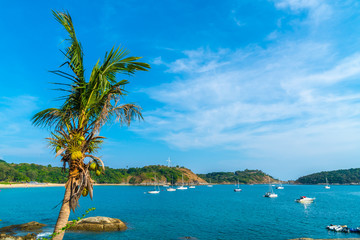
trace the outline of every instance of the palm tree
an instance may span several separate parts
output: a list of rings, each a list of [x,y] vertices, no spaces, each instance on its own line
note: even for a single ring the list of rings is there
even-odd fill
[[[50,71],[64,78],[69,82],[56,84],[60,86],[59,91],[65,92],[64,96],[60,98],[62,105],[58,108],[49,108],[35,114],[32,119],[34,125],[49,128],[51,136],[48,140],[50,145],[55,151],[56,157],[60,156],[65,170],[68,165],[69,171],[68,180],[65,185],[65,194],[55,228],[53,233],[59,233],[53,238],[57,240],[62,239],[65,231],[61,231],[66,225],[70,214],[70,210],[75,211],[80,197],[89,194],[92,199],[93,193],[93,182],[89,171],[94,170],[98,176],[105,168],[101,159],[93,155],[103,142],[104,137],[99,136],[101,128],[105,123],[115,120],[119,121],[121,125],[129,125],[133,119],[142,119],[141,108],[134,104],[122,104],[123,97],[128,94],[123,88],[130,82],[116,79],[118,74],[132,75],[137,71],[146,71],[150,68],[148,64],[136,61],[142,57],[128,57],[128,51],[123,48],[112,48],[110,52],[106,53],[102,62],[98,61],[93,68],[87,81],[85,78],[82,47],[76,36],[72,20],[68,12],[53,11],[54,17],[65,29],[70,37],[66,40],[68,45],[63,52],[66,60],[60,67],[67,67],[67,70]],[[90,159],[86,164],[85,159]]]

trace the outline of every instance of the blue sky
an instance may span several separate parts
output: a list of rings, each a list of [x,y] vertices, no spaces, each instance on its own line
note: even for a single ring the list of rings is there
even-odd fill
[[[166,164],[166,160],[170,155],[174,164],[188,167],[197,173],[251,169],[261,169],[277,178],[292,179],[317,171],[359,167],[360,145],[360,6],[358,1],[287,0],[197,1],[190,0],[136,1],[31,1],[3,1],[0,27],[2,31],[1,45],[0,132],[0,157],[9,162],[34,162],[40,164],[59,165],[59,159],[55,160],[44,139],[49,134],[46,130],[32,127],[30,117],[39,110],[60,104],[53,99],[60,94],[52,90],[51,82],[65,81],[47,72],[56,69],[64,60],[60,52],[66,34],[58,23],[52,18],[51,10],[68,10],[72,16],[78,37],[84,48],[87,74],[100,58],[115,45],[123,45],[135,56],[144,56],[143,61],[151,64],[151,71],[138,74],[130,79],[128,102],[136,102],[143,107],[144,122],[137,122],[128,128],[112,124],[105,127],[101,134],[108,138],[100,154],[107,165],[115,168],[136,167],[152,164]]]

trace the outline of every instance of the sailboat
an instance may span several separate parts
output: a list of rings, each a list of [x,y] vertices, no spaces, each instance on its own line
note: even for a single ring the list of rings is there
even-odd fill
[[[213,185],[211,183],[211,178],[210,180],[210,184],[207,185],[207,187],[213,187]]]
[[[181,190],[187,190],[188,188],[184,186],[184,182],[183,175],[182,173],[182,186],[181,186],[176,189]]]
[[[330,187],[328,183],[328,179],[326,177],[326,186],[323,188],[328,189],[330,189]]]
[[[279,197],[278,196],[278,195],[274,193],[272,186],[270,182],[270,177],[269,180],[269,191],[266,193],[265,193],[264,197],[273,198]]]
[[[234,189],[234,192],[240,192],[243,190],[239,188],[239,180],[237,180],[237,188]],[[236,184],[235,185],[236,187]]]
[[[154,190],[149,191],[146,193],[151,194],[159,194],[160,193],[160,189],[158,185],[158,191],[157,189],[156,178],[156,174],[155,176],[155,181]]]
[[[172,178],[171,187],[167,188],[166,191],[171,192],[173,192],[177,190],[174,188],[173,187],[173,175]]]
[[[283,188],[282,183],[280,183],[280,186],[277,186],[276,189],[284,189],[284,186]]]

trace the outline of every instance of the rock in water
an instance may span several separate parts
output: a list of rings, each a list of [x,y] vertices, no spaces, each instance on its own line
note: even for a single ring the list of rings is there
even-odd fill
[[[94,232],[111,231],[123,231],[127,229],[127,227],[124,222],[118,219],[106,217],[101,217],[97,216],[99,217],[91,217],[80,220],[75,226],[73,226],[68,230],[73,231],[90,231]],[[67,223],[72,224],[71,220]]]
[[[0,240],[36,240],[36,234],[32,234],[28,233],[27,235],[23,236],[13,236],[2,233],[1,235],[0,233]]]
[[[40,232],[42,231],[41,228],[47,225],[39,223],[34,221],[33,221],[28,223],[22,224],[12,225],[1,228],[0,229],[0,233],[13,233],[18,231],[35,232]]]

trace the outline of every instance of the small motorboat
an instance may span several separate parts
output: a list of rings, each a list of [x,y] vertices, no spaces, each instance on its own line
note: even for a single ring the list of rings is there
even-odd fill
[[[355,229],[351,229],[346,226],[348,225],[332,225],[332,224],[326,227],[329,230],[337,232],[350,232],[351,230],[355,231]]]
[[[300,198],[295,200],[296,202],[301,203],[311,203],[316,199],[314,198],[310,198],[305,196],[301,196]]]
[[[190,189],[194,189],[196,187],[194,185],[190,185],[189,188]]]
[[[263,196],[266,197],[270,198],[274,198],[278,197],[278,195],[272,192],[268,192]]]

